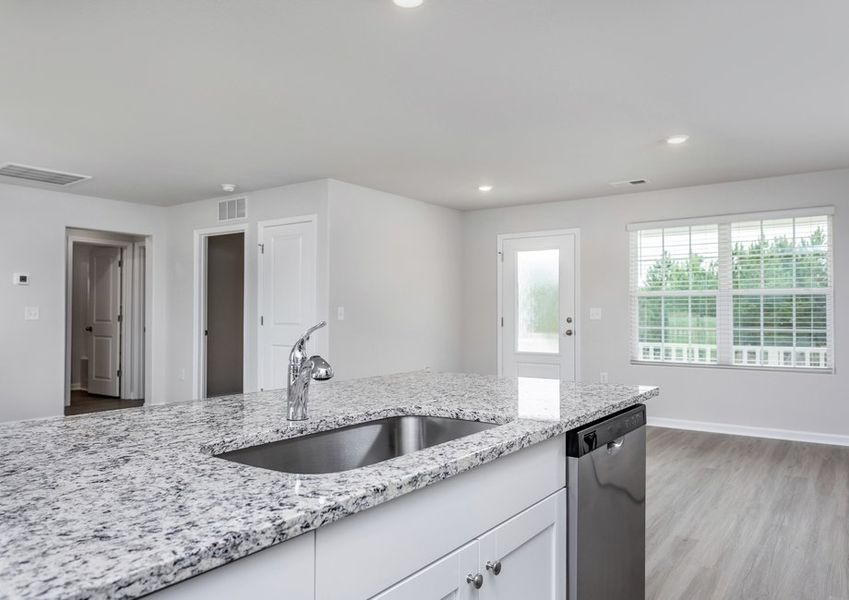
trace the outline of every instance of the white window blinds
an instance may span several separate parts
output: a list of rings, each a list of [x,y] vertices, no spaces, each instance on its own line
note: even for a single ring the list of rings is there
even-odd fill
[[[631,226],[632,361],[651,362],[751,367],[817,369],[833,369],[832,320],[832,247],[831,208],[814,211],[745,215]]]

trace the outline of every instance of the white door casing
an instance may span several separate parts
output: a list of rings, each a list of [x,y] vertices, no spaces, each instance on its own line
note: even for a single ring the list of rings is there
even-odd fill
[[[204,333],[207,328],[206,314],[207,304],[207,266],[206,261],[209,237],[243,232],[247,243],[248,225],[243,223],[194,230],[194,288],[193,327],[193,380],[192,399],[206,398],[206,352],[207,340]],[[248,348],[248,332],[253,329],[253,323],[249,321],[247,303],[249,295],[248,267],[250,254],[245,250],[244,301],[243,348]],[[243,352],[243,381],[247,387],[249,379],[249,371],[256,368],[255,364],[249,362],[247,352]]]
[[[579,308],[578,273],[579,234],[576,229],[565,231],[502,235],[498,239],[499,264],[498,305],[498,375],[574,380],[578,371]]]
[[[258,240],[260,249],[259,266],[259,319],[258,380],[260,390],[281,389],[287,387],[287,361],[292,345],[304,331],[317,322],[317,241],[316,222],[314,217],[304,217],[299,219],[259,222]],[[316,353],[315,345],[309,351]]]
[[[89,370],[88,389],[89,393],[116,397],[120,396],[121,323],[121,247],[101,246],[91,248],[90,269],[89,320],[90,334]]]

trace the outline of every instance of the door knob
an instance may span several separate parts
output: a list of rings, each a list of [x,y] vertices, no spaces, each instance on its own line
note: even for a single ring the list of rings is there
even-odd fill
[[[468,574],[466,579],[468,583],[474,585],[475,589],[480,589],[483,584],[483,576],[479,573],[474,575]]]
[[[564,335],[567,336],[572,336],[573,334],[573,330],[571,329],[567,329],[564,331]]]
[[[493,575],[497,576],[501,573],[502,565],[500,561],[488,561],[485,566],[487,570],[492,571]]]
[[[85,331],[90,332],[94,331],[92,326],[87,326],[86,328],[85,326]]]

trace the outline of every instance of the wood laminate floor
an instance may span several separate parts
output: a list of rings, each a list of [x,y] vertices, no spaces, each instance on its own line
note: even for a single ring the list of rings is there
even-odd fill
[[[70,405],[65,407],[65,416],[72,415],[141,406],[144,404],[144,400],[123,400],[106,396],[91,395],[84,391],[72,391]]]
[[[849,448],[649,427],[647,459],[647,600],[849,600]]]

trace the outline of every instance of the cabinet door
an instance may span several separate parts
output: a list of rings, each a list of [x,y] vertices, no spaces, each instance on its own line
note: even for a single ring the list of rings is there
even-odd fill
[[[563,600],[566,596],[566,490],[561,490],[502,524],[480,538],[480,562],[479,571],[484,574],[484,583],[480,592],[480,600],[515,600],[521,598],[540,600]],[[500,561],[500,573],[495,572]]]
[[[467,576],[478,574],[478,542],[472,542],[405,579],[396,585],[372,598],[372,600],[478,600],[478,593],[474,586],[467,582]]]

